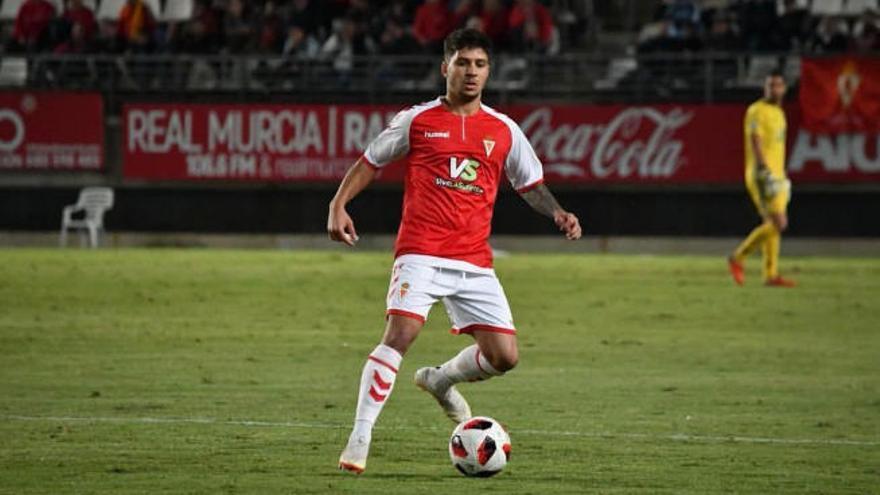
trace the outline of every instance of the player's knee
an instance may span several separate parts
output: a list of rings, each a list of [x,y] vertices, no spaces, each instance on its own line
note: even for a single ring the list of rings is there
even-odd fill
[[[405,354],[416,338],[421,327],[421,323],[409,319],[391,315],[381,343],[398,351],[401,355]]]
[[[784,232],[787,228],[788,224],[786,216],[780,214],[776,214],[771,217],[774,228],[780,233]]]
[[[496,353],[486,356],[493,368],[502,373],[512,370],[518,364],[518,353],[515,348],[512,350],[508,350],[504,352]]]

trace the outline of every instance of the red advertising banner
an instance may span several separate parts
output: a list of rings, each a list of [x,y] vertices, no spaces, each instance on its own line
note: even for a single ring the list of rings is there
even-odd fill
[[[338,181],[348,168],[400,108],[396,106],[325,105],[171,105],[135,104],[124,107],[123,141],[125,177],[154,180],[307,181]],[[667,105],[643,106],[519,105],[500,108],[518,122],[544,164],[548,182],[584,184],[740,184],[743,179],[743,122],[745,105]],[[786,107],[789,125],[788,167],[795,182],[880,182],[879,134],[867,133],[825,135],[802,129],[797,105]],[[400,181],[404,168],[398,163],[381,171],[379,181]]]
[[[1,92],[0,97],[0,171],[100,171],[104,165],[104,130],[102,97],[98,94],[71,93]]]
[[[799,98],[804,127],[817,132],[845,132],[876,131],[880,130],[880,59],[872,57],[841,56],[828,58],[806,58],[802,60]]]
[[[383,106],[283,105],[172,105],[134,104],[124,106],[123,152],[125,177],[166,180],[307,181],[337,181],[360,155],[372,139],[381,132],[400,107]],[[383,171],[384,180],[393,180],[402,178],[402,168]]]

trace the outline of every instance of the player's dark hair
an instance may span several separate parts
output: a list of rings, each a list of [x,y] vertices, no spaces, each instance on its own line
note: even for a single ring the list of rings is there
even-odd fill
[[[444,57],[447,61],[458,51],[462,49],[482,48],[491,59],[492,42],[483,32],[470,28],[463,28],[454,31],[447,36],[444,41]]]
[[[785,76],[783,72],[779,69],[772,69],[767,75],[768,78],[777,78],[777,77],[782,79],[785,80]]]

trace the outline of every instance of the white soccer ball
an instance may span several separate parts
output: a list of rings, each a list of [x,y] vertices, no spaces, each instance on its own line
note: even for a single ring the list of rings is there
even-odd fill
[[[500,472],[505,466],[509,460],[511,449],[511,442],[507,431],[493,418],[477,416],[465,421],[459,424],[452,433],[449,443],[449,454],[454,467],[463,474],[470,477],[490,477]]]

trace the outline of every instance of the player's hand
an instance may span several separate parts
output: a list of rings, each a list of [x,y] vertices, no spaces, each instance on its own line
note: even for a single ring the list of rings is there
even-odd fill
[[[359,239],[355,229],[353,221],[343,207],[335,207],[331,206],[328,218],[327,229],[330,239],[335,241],[342,242],[352,247]]]
[[[759,165],[756,175],[756,182],[762,198],[767,199],[772,198],[777,192],[777,185],[776,181],[767,167]]]
[[[559,211],[554,214],[554,222],[565,235],[567,239],[572,240],[579,239],[582,235],[582,230],[577,216],[572,213],[564,211]]]

